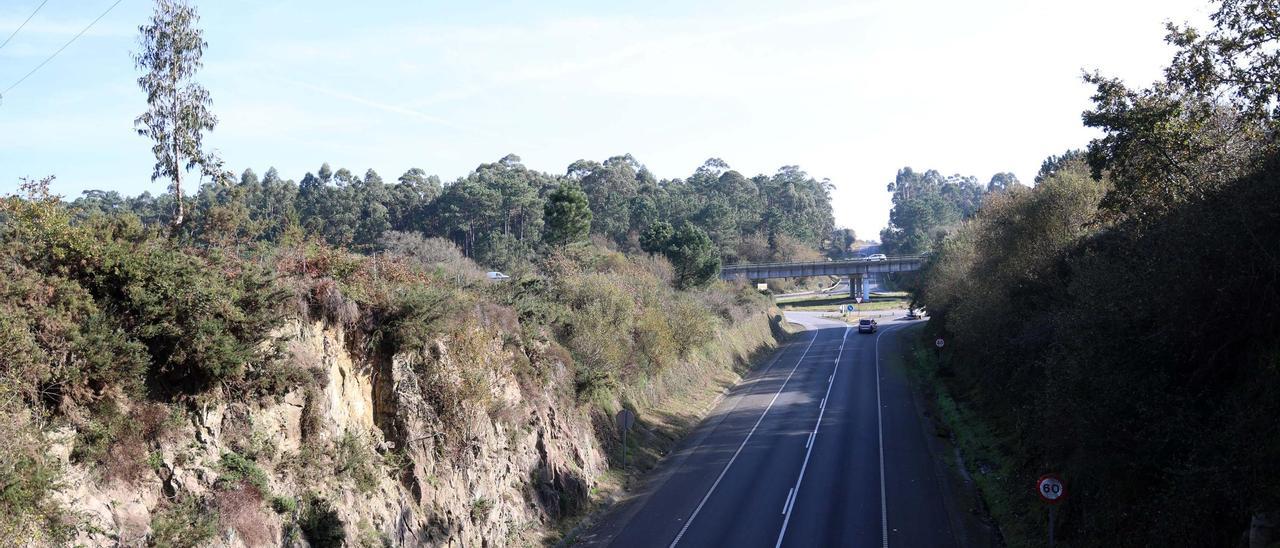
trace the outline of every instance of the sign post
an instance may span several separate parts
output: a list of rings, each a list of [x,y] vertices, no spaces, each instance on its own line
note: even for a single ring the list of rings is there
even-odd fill
[[[940,337],[935,340],[935,344],[936,350],[935,352],[939,368],[941,366],[941,351],[946,343],[943,338]]]
[[[1065,485],[1061,479],[1055,474],[1045,474],[1038,479],[1036,488],[1038,494],[1042,501],[1049,505],[1049,517],[1048,532],[1049,534],[1048,545],[1052,548],[1055,542],[1055,512],[1057,504],[1066,497],[1066,490]]]
[[[627,434],[635,422],[636,416],[633,411],[624,408],[617,414],[616,418],[618,425],[622,431],[623,464],[624,468],[627,464]]]

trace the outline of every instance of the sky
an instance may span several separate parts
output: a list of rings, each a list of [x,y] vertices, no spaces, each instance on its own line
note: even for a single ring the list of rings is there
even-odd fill
[[[389,181],[415,166],[449,181],[513,152],[530,168],[562,174],[571,162],[630,153],[660,178],[685,178],[712,156],[749,176],[792,164],[832,184],[836,223],[873,240],[888,221],[890,198],[885,188],[902,166],[975,176],[984,183],[996,172],[1010,171],[1029,184],[1045,157],[1085,146],[1097,133],[1079,122],[1092,94],[1080,74],[1096,70],[1141,85],[1156,79],[1173,52],[1163,42],[1165,21],[1202,23],[1211,9],[1204,0],[1077,0],[1072,2],[1019,0],[779,1],[748,0],[601,2],[593,0],[451,1],[198,0],[208,47],[198,79],[211,93],[219,126],[204,139],[234,170],[275,168],[296,181],[325,162],[360,173],[371,167]],[[165,192],[166,182],[152,182],[151,142],[133,132],[133,119],[146,108],[130,53],[137,51],[137,31],[153,10],[149,0],[125,0],[53,60],[3,96],[0,106],[0,194],[15,193],[20,177],[57,176],[52,190],[71,199],[88,189],[116,190],[126,195]],[[0,52],[0,90],[9,87],[108,8],[116,0],[50,0]],[[43,0],[0,0],[0,41],[16,29]]]

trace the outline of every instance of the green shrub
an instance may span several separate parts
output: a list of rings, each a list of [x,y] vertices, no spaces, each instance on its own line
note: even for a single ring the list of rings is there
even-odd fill
[[[147,458],[147,463],[150,469],[155,472],[159,472],[162,468],[164,464],[163,461],[163,455],[157,451],[152,451]]]
[[[149,358],[145,346],[129,338],[102,310],[86,289],[73,280],[57,275],[45,275],[24,266],[7,262],[0,266],[0,351],[8,376],[16,382],[29,401],[35,401],[37,392],[46,402],[61,404],[64,398],[77,403],[90,402],[110,386],[128,396],[140,395]]]
[[[363,548],[391,548],[395,545],[390,537],[374,528],[368,520],[362,520],[359,528],[360,532],[358,547]]]
[[[342,548],[346,538],[345,525],[332,505],[325,499],[312,495],[306,502],[303,508],[301,521],[298,525],[303,535],[310,545],[316,548]]]
[[[471,517],[473,521],[480,522],[486,520],[494,507],[494,503],[491,499],[484,497],[479,497],[472,502],[471,511]]]
[[[336,445],[335,466],[339,475],[344,475],[350,478],[361,492],[367,493],[376,489],[379,479],[379,466],[380,456],[372,449],[367,437],[351,429],[347,429]]]
[[[284,296],[264,270],[249,262],[215,253],[205,253],[183,247],[157,230],[143,228],[138,218],[127,215],[91,217],[80,224],[72,224],[69,215],[53,198],[34,200],[6,198],[0,208],[6,219],[5,230],[0,233],[0,253],[31,270],[30,274],[19,272],[22,286],[10,286],[3,296],[8,303],[24,303],[19,293],[54,295],[55,301],[34,301],[35,315],[59,312],[79,325],[77,329],[59,328],[54,333],[80,351],[83,360],[67,373],[71,379],[104,385],[117,383],[130,392],[145,360],[153,386],[167,390],[201,391],[213,383],[240,377],[247,362],[270,362],[274,349],[260,344],[280,320],[280,306]]]
[[[384,350],[389,353],[421,351],[432,338],[446,329],[448,320],[455,319],[467,305],[466,295],[452,288],[441,286],[406,287],[390,305],[388,310],[378,323],[378,330]]]
[[[196,497],[186,496],[175,502],[168,505],[155,514],[151,521],[152,534],[148,544],[153,547],[176,548],[193,548],[207,546],[216,537],[218,520],[216,509]]]
[[[561,330],[564,334],[569,348],[580,362],[580,366],[597,370],[600,376],[617,376],[619,371],[631,359],[633,326],[636,310],[636,304],[622,277],[606,273],[590,273],[571,277],[563,282],[565,298],[572,310]]]
[[[65,540],[73,531],[66,523],[63,510],[51,502],[48,497],[56,487],[56,481],[59,476],[57,468],[39,457],[23,456],[9,463],[0,474],[0,482],[5,482],[4,487],[0,492],[0,509],[4,514],[0,519],[0,540],[18,541],[28,541],[35,545],[37,540],[43,538],[53,541]]]
[[[219,463],[219,469],[221,473],[217,483],[230,486],[242,483],[247,483],[257,489],[261,495],[266,496],[270,493],[267,474],[252,461],[236,453],[228,452],[223,454]]]
[[[146,458],[145,449],[139,447],[133,438],[137,437],[136,424],[119,407],[114,399],[104,399],[94,406],[89,421],[76,431],[76,439],[70,455],[72,462],[99,465],[106,476],[126,477],[133,480],[135,475],[127,471],[113,470],[104,467],[113,459],[122,464],[129,464],[122,461],[134,456],[139,462]],[[134,449],[143,449],[140,453]],[[121,455],[127,451],[130,455]]]
[[[271,499],[271,507],[276,513],[284,515],[291,514],[297,510],[298,504],[295,498],[287,496],[276,496]]]
[[[450,362],[443,361],[444,357],[433,351],[421,353],[414,363],[418,386],[433,418],[440,421],[446,446],[458,451],[472,420],[472,411],[487,408],[492,391],[488,379],[497,364],[495,360],[502,356],[492,351],[489,346],[493,342],[494,333],[468,324],[442,338],[448,351]]]
[[[644,356],[650,365],[649,370],[652,373],[663,370],[674,364],[681,354],[677,337],[671,322],[664,311],[656,307],[646,307],[635,320],[634,335],[638,352]]]
[[[681,357],[687,357],[691,351],[710,342],[713,336],[719,327],[719,322],[717,318],[707,313],[706,309],[699,303],[686,298],[675,300],[668,305],[667,312],[676,347]]]

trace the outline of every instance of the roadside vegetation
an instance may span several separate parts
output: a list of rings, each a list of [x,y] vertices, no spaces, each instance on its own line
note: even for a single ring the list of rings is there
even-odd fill
[[[442,337],[464,362],[476,329],[501,335],[518,357],[518,373],[529,390],[547,386],[569,404],[598,412],[603,446],[617,445],[612,415],[623,406],[644,410],[703,385],[688,377],[747,364],[753,351],[772,340],[769,300],[751,287],[708,280],[683,281],[664,254],[626,254],[581,239],[541,250],[517,278],[496,284],[452,242],[414,232],[385,232],[377,250],[362,254],[312,239],[231,243],[217,239],[218,232],[173,235],[165,224],[147,224],[130,212],[90,213],[47,193],[47,180],[27,183],[24,194],[0,201],[0,307],[1,403],[9,420],[0,476],[4,539],[60,543],[78,528],[76,518],[53,502],[61,471],[47,455],[49,431],[68,426],[76,432],[71,460],[96,470],[101,481],[137,482],[157,469],[155,448],[173,421],[184,422],[205,403],[276,397],[295,390],[314,390],[316,375],[287,357],[272,331],[290,319],[319,320],[347,327],[358,352],[388,355],[419,351]],[[242,453],[226,453],[215,467],[222,476],[216,496],[287,512],[295,500],[273,494],[261,466],[276,455],[246,439]],[[436,378],[427,363],[419,373],[430,390],[431,413],[448,425],[441,444],[465,444],[467,409],[486,407],[484,362],[473,362],[459,384]],[[351,432],[331,446],[309,447],[305,466],[328,466],[357,489],[369,489],[397,455],[377,451]],[[174,500],[155,525],[155,533],[176,543],[199,543],[212,521],[190,517],[195,508],[217,509],[220,499]],[[187,212],[190,226],[199,226],[211,213],[198,207]]]
[[[150,543],[169,546],[202,546],[221,531],[234,530],[246,541],[269,539],[263,516],[279,514],[287,537],[325,546],[376,533],[366,525],[344,524],[322,492],[332,481],[366,494],[406,464],[404,455],[353,430],[334,440],[314,438],[319,419],[313,408],[326,376],[291,351],[281,329],[294,320],[342,327],[352,355],[372,361],[398,355],[430,355],[433,344],[445,344],[463,367],[455,374],[426,359],[412,362],[425,402],[421,413],[443,429],[433,438],[441,455],[462,456],[469,443],[467,422],[483,414],[500,421],[511,412],[492,406],[487,341],[497,339],[513,358],[520,389],[591,417],[599,443],[615,466],[623,458],[613,414],[624,407],[640,412],[644,437],[630,439],[645,467],[698,415],[685,408],[734,377],[781,333],[769,299],[750,286],[717,281],[721,263],[847,254],[854,234],[833,226],[828,184],[788,165],[773,175],[744,176],[714,158],[685,179],[658,179],[630,155],[573,163],[562,175],[529,170],[512,154],[447,183],[414,167],[389,184],[371,169],[361,175],[325,164],[296,183],[272,169],[233,176],[222,159],[200,149],[201,135],[217,127],[209,94],[194,81],[206,48],[193,5],[159,1],[136,58],[150,105],[137,124],[156,147],[155,179],[168,179],[171,193],[125,197],[113,191],[90,191],[69,203],[48,190],[53,177],[23,181],[20,193],[0,199],[0,405],[5,443],[0,450],[0,542],[19,545],[63,544],[85,529],[80,516],[57,503],[64,470],[51,451],[69,431],[69,465],[91,470],[89,481],[137,485],[165,474],[161,443],[211,404],[264,401],[303,394],[302,447],[286,456],[250,432],[227,432],[231,449],[205,465],[219,476],[209,493],[170,493],[153,514]],[[570,517],[585,506],[567,491],[554,518]],[[297,492],[277,491],[271,473],[285,469],[292,476]],[[486,520],[495,501],[476,499],[471,517]],[[494,269],[512,275],[502,282],[488,279]]]
[[[947,439],[959,451],[959,460],[946,462],[950,467],[963,467],[962,475],[973,480],[982,503],[970,509],[981,519],[990,519],[998,528],[1000,542],[1007,546],[1039,546],[1043,542],[1047,525],[1047,513],[1036,496],[1028,496],[1027,479],[1023,477],[1017,450],[1012,437],[1005,435],[968,401],[969,393],[956,391],[954,366],[950,362],[950,352],[945,359],[929,340],[917,339],[910,347],[910,354],[907,358],[907,370],[912,382],[927,400],[936,435]]]
[[[1056,472],[1065,477],[1071,497],[1060,507],[1058,535],[1063,546],[1134,545],[1217,546],[1273,542],[1280,502],[1280,401],[1273,392],[1280,381],[1280,267],[1275,242],[1280,241],[1280,158],[1276,138],[1277,59],[1265,45],[1280,40],[1280,19],[1272,12],[1230,1],[1219,3],[1209,32],[1170,26],[1169,42],[1178,49],[1164,80],[1141,90],[1096,74],[1087,77],[1097,87],[1094,109],[1084,114],[1086,124],[1104,132],[1086,150],[1046,159],[1034,188],[1015,187],[987,193],[971,216],[938,227],[932,238],[921,238],[935,254],[918,280],[918,302],[930,309],[932,334],[946,337],[946,363],[932,371],[939,383],[939,402],[950,412],[960,448],[997,471],[977,478],[1010,545],[1034,545],[1027,531],[1042,527],[1032,484],[1041,473]]]
[[[528,169],[512,154],[448,183],[413,167],[389,183],[371,168],[362,174],[324,164],[295,183],[272,169],[231,174],[224,160],[201,149],[202,136],[216,127],[212,98],[196,79],[206,47],[193,5],[162,0],[142,33],[136,60],[149,106],[136,123],[157,156],[152,179],[168,180],[170,192],[127,197],[113,191],[89,191],[69,202],[49,192],[53,177],[23,181],[20,193],[0,199],[0,405],[5,443],[0,450],[0,542],[19,545],[64,544],[85,528],[80,516],[57,502],[64,470],[52,451],[56,432],[70,432],[69,464],[92,471],[90,481],[136,485],[165,473],[161,442],[211,404],[262,401],[303,393],[302,448],[282,456],[270,441],[230,432],[232,450],[205,464],[220,477],[207,494],[172,493],[154,510],[149,543],[168,546],[202,546],[221,531],[234,530],[244,539],[267,542],[263,516],[276,513],[284,520],[286,539],[304,538],[314,545],[338,545],[349,535],[378,536],[368,525],[344,524],[322,491],[334,481],[366,494],[405,464],[405,455],[352,430],[334,441],[311,436],[319,427],[314,403],[326,379],[278,335],[287,323],[315,321],[343,328],[351,354],[371,360],[426,354],[441,341],[464,367],[453,373],[426,359],[412,362],[423,390],[425,419],[439,425],[437,454],[463,456],[474,416],[502,419],[512,412],[492,406],[487,341],[497,339],[512,356],[521,391],[591,417],[598,440],[615,466],[623,458],[613,414],[624,407],[641,412],[644,437],[631,439],[645,467],[698,415],[685,408],[732,379],[781,333],[768,299],[750,286],[717,281],[721,263],[847,254],[854,233],[833,227],[829,185],[790,165],[771,175],[744,176],[713,158],[687,178],[659,179],[630,155],[574,163],[561,175]],[[569,517],[585,508],[577,493],[565,492],[553,519]],[[295,479],[297,492],[278,492],[270,473],[285,470]],[[474,501],[472,518],[487,520],[494,501]],[[505,271],[511,278],[492,282],[486,271]]]

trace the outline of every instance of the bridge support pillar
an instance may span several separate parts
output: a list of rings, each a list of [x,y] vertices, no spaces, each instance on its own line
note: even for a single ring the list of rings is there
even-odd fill
[[[849,274],[849,281],[850,297],[855,299],[861,297],[863,302],[869,301],[869,274]]]

